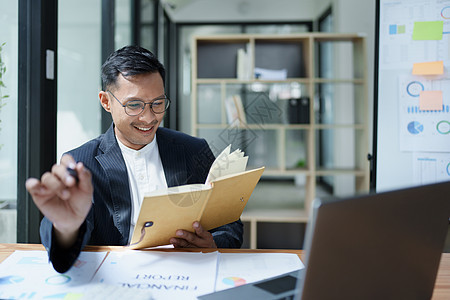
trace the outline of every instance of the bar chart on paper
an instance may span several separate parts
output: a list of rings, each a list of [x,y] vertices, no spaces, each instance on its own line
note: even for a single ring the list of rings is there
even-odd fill
[[[449,113],[450,111],[450,106],[448,105],[443,105],[441,110],[421,110],[419,106],[408,106],[407,109],[407,113],[410,114],[426,114],[433,113],[437,114],[442,113]]]

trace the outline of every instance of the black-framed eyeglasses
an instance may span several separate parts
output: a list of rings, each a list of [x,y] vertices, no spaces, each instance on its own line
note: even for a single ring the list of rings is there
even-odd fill
[[[106,91],[111,94],[120,104],[124,109],[126,114],[130,116],[136,116],[142,113],[145,109],[145,105],[149,105],[152,112],[156,114],[160,114],[165,112],[168,108],[170,103],[170,99],[166,96],[161,96],[154,99],[147,103],[141,100],[133,100],[127,101],[124,105],[110,90]]]

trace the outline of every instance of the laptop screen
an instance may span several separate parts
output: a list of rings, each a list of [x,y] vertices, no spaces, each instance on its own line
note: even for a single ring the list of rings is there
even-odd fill
[[[431,297],[440,260],[449,224],[450,208],[450,182],[447,182],[375,194],[357,196],[345,199],[315,199],[313,206],[313,216],[308,226],[305,242],[305,256],[303,260],[306,267],[305,279],[299,283],[302,299],[316,299],[333,298],[360,299],[427,299]]]
[[[450,208],[450,182],[436,184],[375,194],[363,195],[342,199],[335,198],[325,199],[316,199],[313,204],[313,212],[307,227],[303,262],[307,268],[301,270],[199,297],[206,300],[225,299],[330,299],[427,299],[431,297],[449,224]]]

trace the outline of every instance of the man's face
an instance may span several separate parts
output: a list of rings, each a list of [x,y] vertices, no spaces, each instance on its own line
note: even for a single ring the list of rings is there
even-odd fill
[[[146,105],[144,111],[136,116],[130,116],[126,114],[124,109],[116,99],[109,93],[102,91],[99,95],[100,101],[105,110],[111,113],[115,126],[115,134],[122,144],[132,149],[138,150],[153,141],[157,129],[164,117],[164,113],[156,114],[150,109],[150,105]],[[162,78],[158,72],[125,77],[119,74],[116,85],[111,91],[118,100],[124,105],[131,100],[141,100],[146,103],[150,102],[154,99],[164,95],[164,87]]]

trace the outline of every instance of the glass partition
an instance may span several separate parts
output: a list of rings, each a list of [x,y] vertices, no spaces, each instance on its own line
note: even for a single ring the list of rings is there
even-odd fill
[[[63,153],[78,146],[100,134],[101,130],[101,107],[99,103],[98,96],[101,86],[100,71],[101,63],[101,0],[81,0],[79,1],[58,1],[58,80],[57,95],[58,101],[57,124],[57,161],[59,161]]]
[[[15,243],[17,232],[16,226],[17,214],[16,206],[17,200],[17,152],[18,148],[17,141],[18,119],[17,94],[18,88],[18,0],[0,0],[0,94],[0,243]]]
[[[132,23],[131,16],[132,16],[131,11],[131,0],[115,0],[115,32],[114,37],[115,35],[115,48],[118,49],[124,46],[131,44],[132,38],[132,30],[131,21]]]

